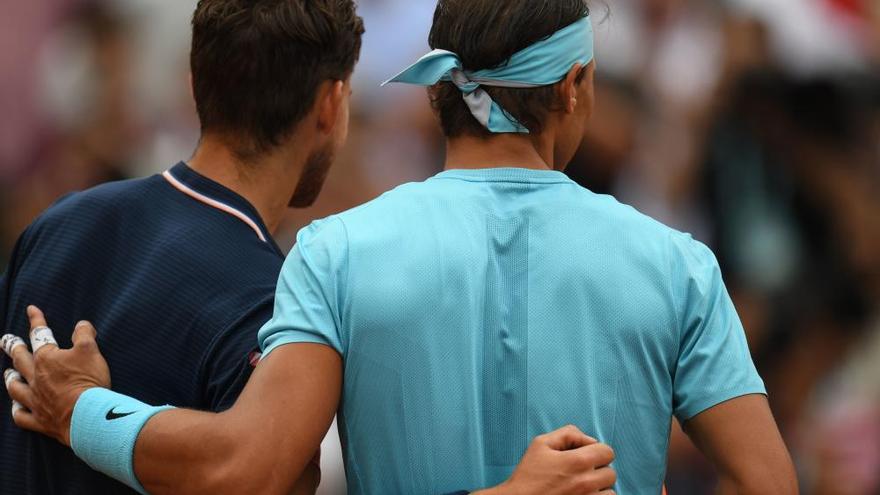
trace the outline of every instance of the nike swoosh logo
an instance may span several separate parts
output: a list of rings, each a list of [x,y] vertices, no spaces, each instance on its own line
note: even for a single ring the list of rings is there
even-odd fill
[[[118,419],[132,415],[135,412],[119,413],[115,412],[115,407],[109,411],[106,415],[106,420],[110,421]]]

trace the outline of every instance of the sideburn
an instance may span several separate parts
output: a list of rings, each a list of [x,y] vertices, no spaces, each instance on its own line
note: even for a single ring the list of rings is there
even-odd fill
[[[323,148],[314,152],[305,163],[304,168],[294,193],[290,201],[289,206],[293,208],[306,208],[312,206],[318,198],[328,175],[335,157],[331,145],[328,145]]]

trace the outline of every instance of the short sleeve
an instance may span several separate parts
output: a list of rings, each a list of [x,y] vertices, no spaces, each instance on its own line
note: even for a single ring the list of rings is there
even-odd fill
[[[259,342],[265,358],[281,346],[297,343],[313,343],[326,345],[345,355],[345,343],[340,333],[341,317],[347,272],[348,244],[344,226],[341,220],[331,217],[303,229],[297,236],[297,242],[284,264],[276,291],[274,311],[272,318],[259,332]]]
[[[741,396],[753,394],[766,394],[766,389],[753,363],[742,324],[722,279],[720,268],[714,254],[704,245],[687,236],[679,236],[673,240],[673,287],[679,310],[679,347],[673,383],[673,402],[674,412],[679,421],[684,422],[704,411],[721,403]]]
[[[272,316],[273,306],[272,292],[268,291],[264,300],[242,314],[212,341],[203,359],[201,370],[201,380],[203,393],[201,408],[214,412],[221,412],[232,407],[243,390],[253,371],[259,349],[256,337],[259,331]]]

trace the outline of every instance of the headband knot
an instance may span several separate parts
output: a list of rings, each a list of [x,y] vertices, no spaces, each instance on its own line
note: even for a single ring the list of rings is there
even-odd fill
[[[593,32],[590,16],[586,16],[580,20],[515,54],[503,65],[495,68],[475,71],[465,70],[459,56],[453,52],[437,49],[423,56],[416,63],[382,85],[394,82],[426,86],[432,86],[442,81],[451,82],[462,92],[463,98],[475,118],[492,133],[529,133],[527,129],[492,99],[482,86],[517,88],[534,88],[555,84],[563,79],[575,64],[587,65],[594,59]]]

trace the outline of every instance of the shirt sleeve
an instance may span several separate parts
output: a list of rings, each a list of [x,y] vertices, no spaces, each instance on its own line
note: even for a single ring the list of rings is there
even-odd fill
[[[753,363],[742,324],[722,279],[720,268],[714,254],[704,245],[687,236],[674,238],[673,273],[673,288],[679,308],[679,347],[673,383],[673,402],[674,412],[679,421],[684,422],[704,411],[721,403],[745,395],[766,393],[766,389]]]
[[[283,267],[277,287],[273,317],[259,333],[259,341],[264,359],[280,346],[297,343],[312,343],[328,345],[344,356],[346,349],[345,341],[341,333],[343,300],[348,268],[348,243],[344,225],[340,219],[332,218],[317,222],[302,230],[297,237],[297,242]]]
[[[213,340],[203,358],[201,369],[201,380],[203,393],[202,408],[215,412],[219,412],[229,409],[235,402],[247,383],[258,360],[259,347],[256,337],[261,327],[271,318],[274,301],[270,290],[265,300],[256,305],[238,318]]]

